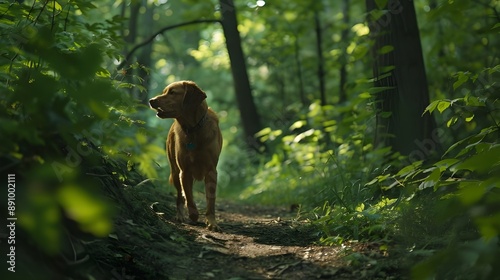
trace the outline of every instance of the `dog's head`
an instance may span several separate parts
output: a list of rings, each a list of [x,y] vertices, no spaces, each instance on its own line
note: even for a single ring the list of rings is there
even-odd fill
[[[162,94],[155,97],[149,100],[150,107],[156,110],[158,118],[177,118],[196,109],[206,98],[206,94],[192,81],[178,81],[180,82],[175,82],[169,85],[164,89]]]

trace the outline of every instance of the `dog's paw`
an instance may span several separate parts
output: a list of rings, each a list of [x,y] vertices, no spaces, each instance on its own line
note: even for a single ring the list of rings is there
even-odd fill
[[[193,212],[195,213],[191,213],[189,214],[189,218],[192,222],[196,223],[197,222],[199,217],[199,213],[197,212]]]
[[[216,224],[208,224],[207,227],[208,230],[216,232],[220,232],[222,231],[220,227]]]
[[[196,207],[197,206],[188,207],[189,218],[192,222],[196,223],[197,222],[199,217],[199,213]]]
[[[175,218],[177,222],[181,223],[185,223],[187,219],[186,218],[185,209],[183,208],[178,208],[177,211],[176,218]]]
[[[207,216],[206,222],[208,231],[209,230],[212,231],[220,232],[221,230],[222,229],[218,226],[216,220],[215,222],[215,217]]]
[[[185,216],[181,215],[176,215],[175,220],[176,222],[181,223],[186,223],[188,220]]]

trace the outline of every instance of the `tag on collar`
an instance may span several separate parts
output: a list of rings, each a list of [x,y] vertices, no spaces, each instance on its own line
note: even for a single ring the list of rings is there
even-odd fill
[[[186,145],[187,150],[190,151],[194,150],[196,148],[196,144],[191,142],[188,142]]]

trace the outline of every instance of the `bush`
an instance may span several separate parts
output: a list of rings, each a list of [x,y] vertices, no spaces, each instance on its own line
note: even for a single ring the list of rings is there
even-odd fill
[[[113,74],[104,67],[117,58],[121,40],[115,32],[119,21],[111,20],[94,23],[87,15],[95,7],[87,1],[72,1],[60,6],[58,2],[43,2],[35,1],[29,6],[23,1],[0,5],[2,24],[0,70],[0,133],[5,136],[0,149],[1,169],[16,176],[16,198],[18,202],[15,215],[19,217],[19,224],[40,247],[52,254],[59,252],[63,223],[67,218],[77,223],[80,230],[99,236],[106,236],[112,229],[112,209],[101,195],[102,187],[99,180],[100,176],[115,176],[125,183],[128,171],[136,167],[152,178],[156,173],[151,154],[161,154],[156,146],[150,145],[142,122],[131,118],[138,103],[123,90],[119,72]],[[109,174],[101,170],[110,158],[120,158],[129,162],[128,170],[115,169]]]

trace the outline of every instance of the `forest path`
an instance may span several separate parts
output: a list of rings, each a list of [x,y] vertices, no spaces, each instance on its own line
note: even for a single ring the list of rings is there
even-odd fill
[[[178,225],[195,239],[187,244],[186,253],[178,257],[175,267],[171,268],[168,274],[171,279],[328,279],[394,279],[383,271],[379,271],[375,266],[381,255],[373,256],[379,250],[374,250],[365,244],[361,246],[356,245],[351,248],[315,245],[314,242],[319,238],[314,236],[311,228],[305,226],[306,222],[297,221],[295,214],[284,208],[242,205],[229,202],[219,202],[219,207],[217,215],[222,232],[214,232],[206,230],[202,222],[195,225],[186,224]],[[359,250],[361,255],[371,254],[372,258],[360,265],[346,259],[346,251],[352,253]],[[204,219],[203,215],[200,220]]]

